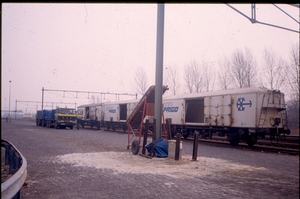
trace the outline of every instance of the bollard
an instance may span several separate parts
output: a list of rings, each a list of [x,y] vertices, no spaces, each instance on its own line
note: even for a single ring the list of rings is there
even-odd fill
[[[167,118],[166,121],[166,127],[168,136],[168,140],[172,139],[171,130],[170,126],[171,124],[171,118]]]
[[[197,131],[195,131],[194,136],[193,149],[192,160],[195,161],[197,160],[198,144],[199,136],[199,132]]]
[[[21,165],[21,158],[19,157],[15,157],[14,160],[15,161],[14,166],[14,173],[16,173],[19,169]]]
[[[5,148],[5,165],[8,165],[9,163],[9,157],[10,145],[6,145]]]
[[[14,160],[15,152],[14,150],[9,150],[9,174],[14,174],[14,162],[15,164]]]
[[[178,133],[176,135],[176,139],[175,154],[175,160],[179,160],[180,146],[181,135],[182,134]]]
[[[153,128],[152,143],[152,157],[155,157],[155,148],[156,134],[156,120],[154,117],[153,122]]]
[[[147,143],[147,138],[149,126],[149,121],[147,118],[146,120],[144,132],[143,145],[142,154],[145,155],[146,149],[146,147],[145,147]]]

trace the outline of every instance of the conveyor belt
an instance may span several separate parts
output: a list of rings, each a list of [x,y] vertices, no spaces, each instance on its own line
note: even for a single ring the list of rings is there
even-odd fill
[[[132,127],[141,127],[143,125],[143,121],[146,116],[154,116],[154,112],[155,92],[155,86],[153,85],[154,86],[150,86],[146,93],[143,96],[133,111],[129,116],[126,122],[126,123],[128,127],[128,146],[129,148],[129,144],[133,137],[135,137],[135,134]],[[163,86],[163,91],[162,95],[168,88],[165,86]],[[139,139],[142,133],[142,129],[140,128],[139,131]],[[133,135],[130,140],[130,131]],[[139,142],[140,144],[140,140],[138,140]]]

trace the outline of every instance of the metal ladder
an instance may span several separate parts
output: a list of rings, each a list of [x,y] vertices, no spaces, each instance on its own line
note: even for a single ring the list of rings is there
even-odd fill
[[[266,121],[267,115],[267,111],[269,103],[270,93],[269,95],[267,101],[268,99],[267,103],[267,107],[264,107],[265,95],[266,94],[264,94],[262,102],[262,108],[260,113],[260,117],[258,127],[261,127],[261,129],[264,125]]]
[[[281,121],[282,125],[285,130],[288,129],[288,121],[286,108],[285,108],[284,108],[281,112]],[[283,102],[284,106],[285,107],[286,107],[285,101],[283,98]]]

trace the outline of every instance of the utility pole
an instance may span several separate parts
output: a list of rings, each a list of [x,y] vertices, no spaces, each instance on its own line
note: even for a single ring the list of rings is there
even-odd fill
[[[157,11],[157,28],[156,49],[156,70],[155,91],[155,101],[154,116],[156,123],[155,125],[156,129],[156,140],[160,139],[161,138],[162,124],[162,104],[163,84],[162,86],[163,80],[163,54],[164,34],[164,4],[158,4]]]
[[[11,94],[11,82],[13,81],[9,80],[9,116],[8,117],[10,123],[11,121],[10,112],[10,108]]]

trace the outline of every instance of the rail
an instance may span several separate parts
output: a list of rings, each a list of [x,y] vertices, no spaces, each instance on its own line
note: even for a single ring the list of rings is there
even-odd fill
[[[5,148],[5,164],[9,164],[9,173],[13,175],[8,179],[5,182],[1,183],[1,198],[3,199],[20,198],[20,190],[24,183],[27,175],[27,161],[14,145],[7,141],[2,139],[1,146]]]

